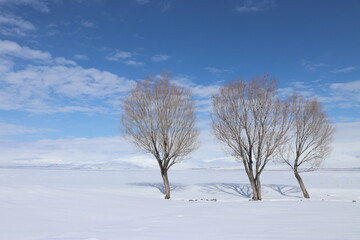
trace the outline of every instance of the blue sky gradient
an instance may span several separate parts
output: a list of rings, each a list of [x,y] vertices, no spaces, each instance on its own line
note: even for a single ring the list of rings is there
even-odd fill
[[[150,156],[141,154],[119,136],[120,103],[134,83],[152,74],[156,75],[165,70],[170,71],[176,84],[192,89],[197,105],[202,147],[181,166],[188,167],[239,166],[233,160],[228,158],[211,134],[209,116],[211,95],[225,82],[240,78],[247,80],[266,73],[279,81],[279,96],[286,97],[296,90],[307,97],[318,97],[338,129],[334,141],[334,153],[324,167],[360,167],[360,71],[360,2],[355,0],[310,0],[296,1],[274,0],[226,0],[222,1],[206,0],[126,0],[122,1],[88,0],[67,1],[63,0],[0,0],[0,151],[4,154],[0,161],[0,166],[133,166],[147,167],[155,165]]]

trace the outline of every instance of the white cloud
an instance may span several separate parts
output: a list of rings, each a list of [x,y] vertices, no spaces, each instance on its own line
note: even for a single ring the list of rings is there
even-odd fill
[[[292,82],[288,83],[290,87],[286,87],[278,88],[277,90],[277,94],[281,99],[285,99],[292,96],[294,92],[295,92],[306,98],[320,98],[321,96],[317,95],[320,93],[315,89],[324,88],[324,86],[320,86],[315,84],[316,83],[311,83],[311,84],[304,82],[294,81],[296,82]]]
[[[40,112],[106,112],[109,107],[108,103],[117,104],[120,97],[129,90],[134,82],[109,72],[91,68],[84,68],[72,61],[64,58],[54,58],[49,53],[25,47],[11,41],[0,41],[0,83],[2,87],[0,91],[0,109],[19,110],[39,113]],[[156,167],[156,163],[149,155],[137,154],[132,145],[118,137],[99,137],[97,138],[72,138],[52,140],[46,139],[34,142],[17,142],[0,140],[0,151],[2,155],[0,162],[1,166],[9,165],[46,166],[53,164],[67,165],[77,167],[131,166]],[[358,138],[360,125],[356,124],[337,127],[345,134],[336,136],[334,144],[335,148],[333,156],[326,163],[326,167],[342,166],[349,167],[359,166],[358,156],[360,156],[358,148],[360,143]],[[202,147],[189,158],[188,163],[194,166],[223,166],[227,164],[240,165],[231,162],[212,135],[209,129],[209,121],[201,121],[197,124],[201,131]],[[172,79],[180,85],[192,89],[199,107],[197,111],[209,111],[211,104],[211,95],[218,91],[220,83],[209,85],[196,84],[191,78],[184,76],[177,76]],[[360,81],[327,85],[326,90],[330,90],[330,94],[355,91],[360,89]],[[7,134],[27,133],[31,134],[42,130],[8,125],[3,131]],[[288,92],[293,89],[299,89],[314,94],[309,86],[301,82],[294,82],[290,88],[283,91]],[[17,68],[12,67],[17,63],[16,58],[30,60],[31,64]],[[134,61],[132,53],[128,54],[126,52],[118,55],[121,61]],[[351,131],[352,135],[347,136],[347,131]],[[100,99],[99,103],[93,102]]]
[[[135,150],[129,142],[118,136],[112,137],[82,138],[47,139],[44,139],[32,142],[19,142],[4,140],[0,140],[0,150],[2,154],[0,161],[0,166],[31,166],[44,167],[58,165],[59,167],[72,168],[82,167],[97,168],[108,168],[141,167],[157,167],[156,160],[150,156]]]
[[[50,12],[50,10],[48,6],[48,2],[50,1],[44,0],[0,0],[0,5],[18,5],[29,6],[33,8],[38,11],[43,12]]]
[[[23,36],[27,34],[27,33],[36,29],[36,27],[31,23],[19,17],[11,15],[0,15],[0,34],[8,36]]]
[[[162,0],[164,1],[160,1],[160,4],[159,2],[161,9],[161,11],[164,12],[168,11],[171,7],[172,7],[173,3],[174,0]]]
[[[34,24],[18,16],[13,13],[14,7],[20,7],[27,6],[32,8],[38,11],[46,13],[50,12],[48,5],[50,1],[46,0],[0,0],[0,34],[7,36],[24,36],[33,31],[37,29]]]
[[[113,53],[106,57],[107,60],[113,61],[117,61],[125,64],[131,66],[140,66],[144,65],[144,63],[136,60],[135,57],[136,53],[125,51],[115,50]]]
[[[162,12],[166,12],[167,11],[172,7],[173,3],[174,0],[162,0],[160,1],[152,1],[155,2],[159,3],[157,4],[160,8]],[[146,5],[150,3],[150,0],[135,0],[135,2],[139,5]]]
[[[171,56],[163,54],[156,54],[158,55],[154,55],[152,58],[152,61],[155,62],[161,62],[169,60],[171,57]]]
[[[232,72],[232,71],[227,69],[223,69],[212,67],[205,67],[205,71],[206,70],[211,73],[216,74],[224,74],[222,73],[227,74]]]
[[[11,71],[13,67],[15,64],[15,63],[11,61],[6,59],[1,59],[0,57],[0,78],[2,74],[7,72]]]
[[[242,13],[247,12],[251,12],[255,13],[256,12],[260,12],[272,9],[275,5],[275,1],[273,0],[243,0],[241,5],[238,6],[234,9],[238,12]]]
[[[331,89],[335,90],[339,91],[337,90],[348,92],[356,92],[360,91],[360,80],[356,81],[353,81],[345,83],[335,83],[330,85]]]
[[[71,65],[75,66],[77,65],[74,61],[66,59],[62,57],[57,57],[54,59],[54,63],[56,64],[63,65]]]
[[[348,73],[353,71],[357,69],[357,67],[351,66],[347,67],[339,69],[337,69],[330,72],[334,73]]]
[[[329,65],[324,63],[312,63],[308,61],[304,60],[302,60],[302,65],[305,69],[309,71],[313,71],[313,72],[318,70],[320,68],[329,67]]]
[[[85,55],[80,54],[77,54],[73,55],[73,58],[77,60],[88,60],[88,57]]]
[[[277,93],[280,98],[284,99],[291,96],[295,91],[304,97],[309,98],[316,98],[320,103],[324,104],[326,109],[338,109],[353,108],[354,110],[360,107],[360,81],[349,81],[351,82],[341,83],[313,82],[308,83],[302,82],[295,82],[289,83],[289,87],[283,87],[278,89]],[[332,116],[335,119],[340,119],[344,117],[340,115]]]
[[[133,58],[133,53],[125,51],[115,50],[115,52],[114,52],[105,58],[108,60],[115,61],[117,61],[131,58],[132,56]]]
[[[94,23],[90,21],[83,20],[80,22],[81,26],[88,28],[92,28],[95,27],[95,23]]]
[[[323,166],[326,167],[333,167],[342,168],[355,167],[360,168],[360,137],[359,139],[360,133],[360,122],[353,122],[351,123],[342,123],[336,124],[336,130],[334,138],[333,149],[332,155],[325,162]]]
[[[131,88],[133,81],[129,80],[106,71],[102,71],[94,68],[85,69],[80,66],[75,62],[61,57],[53,58],[49,53],[36,50],[21,46],[14,42],[6,41],[0,41],[0,63],[4,63],[0,69],[0,82],[3,87],[0,90],[0,109],[5,110],[19,110],[33,112],[70,112],[74,111],[83,112],[103,112],[110,107],[108,103],[110,99],[116,99]],[[14,70],[13,67],[17,62],[17,58],[29,60],[31,64],[23,66]],[[100,102],[93,103],[96,99]]]
[[[119,77],[109,72],[92,69],[85,69],[79,66],[68,66],[57,65],[53,66],[29,66],[25,69],[8,73],[2,80],[8,86],[0,90],[7,98],[14,98],[11,102],[10,106],[17,106],[21,108],[17,110],[36,111],[49,111],[49,108],[58,109],[62,106],[52,104],[55,97],[64,97],[72,99],[80,99],[87,98],[95,100],[109,98],[117,94],[126,92],[131,86],[132,82],[125,78]],[[75,108],[69,108],[65,111],[74,110],[84,110],[85,105]],[[0,103],[0,108],[5,108],[4,103]],[[5,101],[7,104],[9,101]]]
[[[198,84],[191,87],[190,87],[195,95],[201,98],[210,98],[219,91],[220,87],[221,86],[216,84],[212,85],[200,85]]]
[[[307,83],[306,82],[296,81],[294,82],[291,83],[291,84],[294,88],[299,89],[308,89],[309,87]]]
[[[93,69],[85,69],[78,66],[29,66],[22,71],[13,72],[6,79],[7,91],[0,93],[0,103],[4,103],[3,98],[7,99],[8,103],[14,105],[16,110],[27,108],[34,112],[44,111],[55,112],[99,112],[107,110],[99,106],[87,104],[77,105],[51,105],[53,96],[49,92],[57,93],[63,100],[63,96],[80,101],[85,96],[91,96],[91,98],[101,98],[127,90],[122,88],[116,89],[119,77],[110,73]],[[126,141],[119,137],[100,137],[96,138],[72,138],[52,140],[48,139],[32,142],[16,142],[4,140],[0,140],[0,152],[2,152],[1,166],[40,166],[59,165],[65,167],[115,168],[132,167],[157,167],[153,158],[149,155],[142,154]],[[200,120],[197,125],[201,132],[200,136],[201,148],[188,157],[184,163],[177,166],[181,168],[192,167],[241,167],[241,165],[227,155],[211,133],[210,127],[210,120]],[[337,130],[334,142],[334,151],[330,158],[326,160],[324,167],[360,167],[360,152],[358,147],[360,144],[360,123],[350,123],[348,124],[337,124]],[[204,110],[209,111],[211,103],[211,95],[217,92],[220,85],[200,85],[193,82],[188,76],[178,76],[171,79],[180,85],[192,89],[200,111]],[[30,134],[45,130],[12,125],[0,126],[6,134]],[[332,85],[333,91],[356,89],[360,89],[360,81],[356,81],[343,85]],[[306,89],[305,83],[294,81],[293,88]],[[125,80],[120,85],[129,84],[129,80]],[[7,94],[14,94],[6,98]]]
[[[334,96],[336,96],[338,101],[341,100],[343,105],[344,103],[347,104],[342,107],[350,107],[359,106],[360,100],[360,80],[356,80],[358,81],[354,81],[343,83],[334,83],[330,85],[330,88],[333,92]]]
[[[53,129],[37,128],[33,128],[20,125],[11,124],[7,123],[0,122],[0,136],[3,135],[13,135],[28,134],[41,133],[48,132],[52,132],[57,131]]]
[[[78,112],[91,114],[95,113],[104,114],[108,114],[109,112],[108,108],[90,105],[84,106],[80,106],[76,105],[72,106],[71,105],[65,106],[50,106],[47,104],[40,104],[34,103],[36,104],[32,104],[32,108],[30,107],[26,110],[30,112],[37,113],[44,113],[48,114],[53,113],[69,113]]]
[[[156,161],[151,154],[145,154],[131,143],[120,136],[113,136],[111,137],[79,138],[46,139],[30,142],[13,141],[0,139],[0,151],[2,154],[0,161],[0,166],[33,166],[44,167],[54,165],[67,168],[82,167],[98,168],[96,167],[107,168],[140,167],[153,168],[158,168]],[[195,167],[199,166],[203,167],[216,166],[221,166],[225,161],[225,166],[232,165],[236,166],[239,164],[234,161],[230,161],[209,130],[201,130],[200,138],[201,148],[186,158],[182,163],[178,164],[177,168]],[[210,122],[207,121],[198,123],[200,130],[206,125],[207,127]]]
[[[145,64],[143,62],[139,62],[134,60],[127,60],[122,63],[125,63],[126,65],[135,66],[142,66]]]
[[[194,83],[189,77],[185,76],[176,76],[172,78],[171,77],[171,81],[175,82],[177,85],[190,89],[197,99],[206,99],[211,98],[213,94],[214,94],[219,90],[220,86],[218,83],[217,83],[210,85],[203,85]]]
[[[205,85],[194,83],[189,77],[185,76],[176,76],[170,79],[172,81],[179,86],[190,89],[194,97],[196,105],[196,110],[197,112],[208,113],[211,109],[211,98],[214,94],[218,92],[221,86],[220,83],[216,83],[209,85]]]
[[[136,0],[136,2],[140,5],[144,5],[149,3],[151,1],[149,0]]]
[[[36,60],[49,61],[51,60],[51,56],[52,55],[47,52],[40,51],[38,50],[34,50],[27,47],[23,47],[16,43],[11,41],[4,40],[0,40],[0,57],[15,57],[23,59],[32,60]]]
[[[120,168],[137,167],[156,168],[158,167],[154,158],[149,154],[144,154],[130,143],[121,137],[117,136],[111,137],[81,138],[46,139],[30,142],[20,142],[0,139],[0,151],[2,154],[0,161],[0,166],[33,166],[44,167],[54,165],[67,168],[81,167],[98,168]],[[336,132],[333,145],[333,152],[329,158],[325,160],[323,167],[337,168],[341,167],[345,168],[360,167],[360,129],[360,122],[348,123],[336,124]],[[225,148],[215,138],[209,129],[210,123],[209,119],[197,123],[198,128],[201,128],[200,137],[201,147],[187,158],[184,162],[177,165],[176,168],[197,167],[243,167],[226,153]]]

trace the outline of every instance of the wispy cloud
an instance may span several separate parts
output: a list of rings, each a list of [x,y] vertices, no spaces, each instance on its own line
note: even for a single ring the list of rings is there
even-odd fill
[[[187,76],[181,75],[180,75],[173,77],[171,80],[178,85],[182,87],[190,89],[194,97],[196,103],[197,109],[195,109],[199,112],[203,112],[208,113],[211,109],[211,99],[214,94],[218,92],[221,86],[221,84],[216,82],[216,83],[208,85],[198,84],[191,80],[191,78]]]
[[[272,9],[274,6],[275,8],[275,0],[243,0],[241,5],[236,6],[235,9],[237,12],[244,13],[248,12],[249,13],[253,13],[266,11]]]
[[[155,160],[147,155],[137,152],[131,143],[118,136],[111,137],[81,138],[46,139],[30,142],[18,142],[0,139],[0,150],[2,154],[0,161],[0,166],[6,166],[11,167],[15,166],[48,167],[71,168],[88,168],[119,169],[132,167],[133,168],[157,168],[157,164]]]
[[[102,165],[101,163],[117,162],[121,164],[123,158],[129,158],[133,157],[133,146],[120,137],[98,137],[96,138],[74,138],[52,139],[43,139],[38,141],[28,142],[18,142],[1,140],[0,148],[2,153],[2,157],[0,160],[0,166],[7,166],[15,165],[25,166],[47,166],[56,164],[56,165],[68,167],[89,167],[93,165]],[[152,160],[151,162],[155,166],[156,162]]]
[[[214,93],[215,93],[219,90],[220,86],[220,84],[219,83],[215,83],[210,85],[206,85],[198,84],[191,80],[191,78],[187,76],[183,75],[177,75],[179,76],[175,76],[170,80],[172,81],[180,86],[191,89],[192,92],[195,96],[195,98],[200,99],[210,99]]]
[[[285,99],[291,96],[292,96],[293,93],[296,92],[304,97],[310,98],[317,97],[316,93],[315,92],[314,86],[306,84],[307,83],[298,82],[294,82],[296,83],[291,83],[289,87],[284,87],[280,88],[277,90],[277,94],[280,98]]]
[[[46,12],[46,13],[50,12],[50,10],[48,6],[49,1],[45,0],[0,0],[0,5],[8,5],[27,6],[31,7],[36,10],[42,12]]]
[[[122,62],[125,64],[131,66],[143,66],[144,64],[144,63],[139,61],[133,60],[127,60]]]
[[[84,68],[80,66],[74,61],[61,57],[53,57],[50,53],[30,48],[11,41],[0,41],[0,83],[3,87],[0,90],[0,110],[16,110],[37,113],[71,112],[102,113],[109,111],[118,105],[119,100],[124,94],[128,92],[135,82],[128,79],[109,72],[93,68]],[[192,90],[200,111],[210,111],[211,95],[215,93],[219,87],[217,83],[210,85],[195,84],[189,77],[183,76],[178,76],[172,79],[178,84]],[[118,51],[111,57],[125,64],[137,66],[142,63],[133,60],[133,53],[124,51]],[[18,62],[19,58],[23,60],[19,66]]]
[[[172,8],[173,6],[174,0],[159,0],[155,1],[147,0],[133,0],[139,5],[146,5],[150,3],[151,1],[154,5],[155,4],[160,8],[161,12],[165,12]]]
[[[309,98],[316,98],[328,109],[338,110],[353,109],[351,110],[355,115],[360,109],[360,80],[356,80],[358,81],[340,82],[336,83],[320,82],[315,81],[311,82],[297,82],[287,83],[290,85],[287,87],[283,87],[278,89],[277,93],[279,97],[284,98],[290,97],[294,92],[300,93],[303,96]],[[337,115],[333,118],[340,119],[344,117],[341,115]]]
[[[91,104],[91,100],[106,100],[116,96],[129,90],[132,82],[124,78],[115,75],[109,72],[92,69],[85,69],[79,66],[67,66],[56,65],[52,66],[28,66],[22,70],[15,71],[5,74],[2,81],[5,87],[0,90],[1,94],[1,98],[0,109],[7,109],[20,110],[32,112],[91,112],[103,112],[104,108],[98,104]],[[77,99],[82,100],[75,104],[71,102]],[[59,98],[62,101],[55,101]]]
[[[105,58],[110,61],[116,61],[121,62],[127,65],[134,66],[140,66],[144,65],[144,63],[139,61],[137,61],[135,57],[136,53],[132,52],[116,50]]]
[[[23,59],[34,60],[40,60],[45,61],[47,62],[51,60],[51,55],[50,53],[31,49],[25,46],[21,46],[15,42],[4,40],[0,40],[0,56],[5,57],[15,57]]]
[[[107,60],[116,61],[132,58],[131,57],[134,55],[130,52],[117,50],[114,51],[116,52],[114,52],[110,55],[106,57]]]
[[[110,107],[106,102],[110,99],[115,99],[131,88],[133,81],[116,75],[106,71],[102,71],[94,68],[87,69],[80,66],[75,62],[61,57],[52,57],[50,53],[32,49],[10,41],[0,41],[0,63],[3,63],[5,67],[0,67],[0,83],[3,87],[0,90],[0,109],[5,110],[17,110],[40,113],[65,112],[103,112]],[[17,65],[18,59],[24,59],[30,63],[27,65]],[[91,102],[95,100],[101,100],[96,104]]]
[[[0,0],[0,34],[7,36],[15,36],[19,37],[28,35],[31,31],[37,30],[34,24],[26,20],[14,13],[14,10],[17,8],[30,7],[40,12],[46,13],[50,13],[49,4],[50,2],[54,2],[56,1],[40,0]]]
[[[350,67],[346,67],[338,69],[331,71],[333,73],[349,73],[359,68],[352,66],[348,66]]]
[[[149,3],[151,1],[149,0],[135,0],[137,4],[138,3],[140,5],[144,5]]]
[[[25,20],[19,17],[12,15],[6,14],[8,15],[2,15],[0,12],[0,34],[7,36],[23,36],[36,29],[36,28],[32,23]]]
[[[305,60],[301,60],[303,61],[301,63],[304,68],[309,71],[313,71],[313,72],[318,70],[320,68],[329,67],[329,65],[324,63],[313,63],[309,61]]]
[[[161,9],[161,11],[164,12],[168,11],[173,5],[174,0],[162,0],[161,2],[160,0],[160,4],[159,2]]]
[[[154,55],[152,58],[152,61],[155,62],[161,62],[169,60],[171,57],[171,56],[163,54],[156,54],[158,55]]]
[[[36,128],[19,125],[0,122],[0,136],[3,135],[11,135],[30,134],[34,134],[48,132],[53,132],[57,130],[52,129],[40,128]]]
[[[2,154],[0,161],[0,166],[21,166],[44,167],[55,166],[67,168],[124,168],[135,167],[158,168],[156,160],[150,156],[137,151],[133,144],[118,136],[110,137],[80,138],[46,139],[30,142],[19,142],[0,139],[0,151]],[[191,155],[191,161],[181,163],[177,167],[181,168],[201,166],[214,166],[218,163],[218,166],[229,166],[229,160],[224,153],[215,138],[209,130],[201,130],[200,137],[200,141],[205,144]],[[209,121],[198,122],[198,126],[209,126]],[[231,161],[231,165],[237,165],[236,161]]]
[[[80,54],[76,54],[72,56],[74,57],[73,58],[77,60],[88,60],[88,57],[86,55]]]
[[[205,67],[205,70],[211,73],[216,74],[227,74],[232,72],[231,70],[227,69],[223,69],[212,67]]]
[[[156,161],[152,158],[135,150],[134,146],[124,139],[118,136],[113,136],[109,137],[79,138],[45,139],[29,142],[12,141],[8,140],[0,139],[0,151],[2,154],[0,161],[0,166],[21,166],[44,167],[83,168],[106,168],[110,169],[136,167],[157,168]],[[336,132],[334,140],[334,152],[330,158],[325,162],[325,167],[360,167],[356,156],[360,156],[359,146],[360,122],[354,122],[352,123],[346,123],[336,124]],[[240,166],[234,160],[228,157],[223,151],[221,144],[219,144],[209,129],[200,131],[200,140],[202,144],[200,148],[191,155],[191,160],[178,165],[178,167],[201,167],[218,166],[222,167],[227,166]],[[210,121],[201,121],[197,124],[201,129],[201,126],[209,126]],[[344,159],[344,161],[339,162],[339,159]]]
[[[331,89],[339,91],[339,90],[342,91],[349,93],[359,93],[360,95],[360,80],[356,80],[358,81],[353,81],[345,83],[334,83],[330,85]],[[360,100],[360,96],[359,94],[359,98]]]
[[[87,28],[91,28],[95,27],[95,23],[91,22],[92,21],[82,20],[80,23],[80,25]]]
[[[359,167],[359,163],[360,149],[359,150],[360,142],[359,138],[360,134],[360,122],[353,122],[351,123],[339,123],[335,125],[336,129],[333,145],[333,152],[331,156],[327,159],[325,163],[325,167],[337,167],[341,168],[348,167]],[[339,159],[343,159],[340,162]]]

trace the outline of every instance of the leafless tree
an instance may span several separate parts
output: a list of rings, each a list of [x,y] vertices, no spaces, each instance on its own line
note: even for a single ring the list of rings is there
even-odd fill
[[[287,144],[282,146],[281,157],[284,162],[291,167],[299,184],[305,198],[310,198],[310,197],[300,176],[299,172],[303,172],[315,170],[330,153],[331,149],[330,145],[334,131],[334,128],[320,104],[316,99],[306,99],[294,94],[292,98],[292,110],[293,122],[291,131],[289,131],[290,139]]]
[[[169,74],[165,73],[160,76],[156,81],[152,76],[138,83],[128,96],[124,99],[122,116],[121,120],[123,134],[135,144],[140,149],[154,156],[160,168],[165,190],[165,199],[170,199],[170,187],[168,177],[168,172],[169,168],[183,159],[197,148],[197,139],[199,134],[195,127],[195,118],[194,104],[190,90],[179,87],[169,81]]]
[[[270,79],[265,75],[254,79],[247,83],[240,80],[235,82],[232,82],[222,87],[219,94],[213,96],[213,104],[212,125],[215,135],[226,147],[230,154],[243,164],[252,188],[253,194],[252,200],[262,200],[260,176],[268,162],[274,158],[278,153],[279,146],[283,145],[288,140],[287,133],[291,125],[290,104],[279,99],[275,96],[276,86],[276,81]]]

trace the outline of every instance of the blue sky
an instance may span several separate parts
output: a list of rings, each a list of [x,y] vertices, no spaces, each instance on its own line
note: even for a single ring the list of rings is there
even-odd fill
[[[223,166],[238,165],[228,158],[213,138],[209,126],[210,98],[224,82],[240,78],[247,80],[266,73],[279,81],[279,95],[288,96],[294,89],[307,97],[316,97],[321,101],[337,128],[334,144],[334,152],[324,167],[360,167],[360,43],[360,1],[311,0],[298,1],[272,0],[225,0],[221,1],[205,0],[126,0],[122,1],[88,0],[67,1],[63,0],[0,0],[0,136],[1,166],[155,166],[150,156],[141,154],[119,136],[120,103],[134,83],[151,74],[158,74],[163,70],[171,71],[175,83],[192,89],[197,102],[198,118],[198,127],[201,131],[202,147],[181,165],[185,167],[202,166]]]

